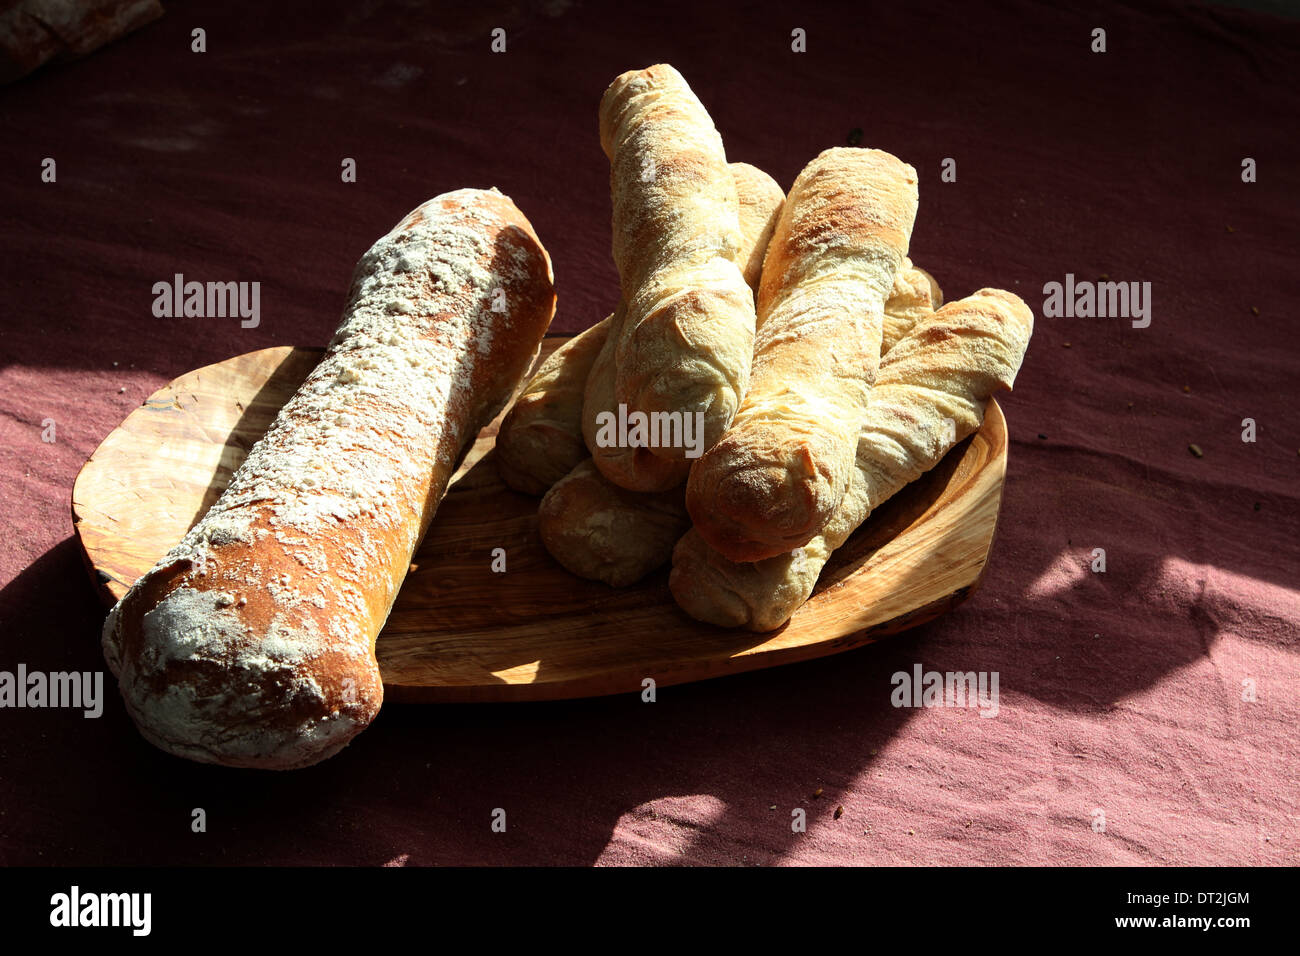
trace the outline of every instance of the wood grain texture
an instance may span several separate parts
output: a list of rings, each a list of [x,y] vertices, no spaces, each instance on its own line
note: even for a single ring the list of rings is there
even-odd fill
[[[856,647],[932,619],[964,600],[979,584],[995,531],[1007,456],[1006,420],[991,400],[980,432],[955,447],[938,466],[890,500],[833,556],[812,597],[782,629],[764,634],[722,629],[693,621],[677,608],[668,590],[666,569],[633,588],[617,590],[572,576],[546,553],[537,535],[536,499],[510,490],[501,482],[490,456],[499,419],[483,430],[450,485],[377,644],[387,700],[413,702],[525,701],[639,692],[646,676],[664,686],[818,657]],[[276,347],[242,355],[183,375],[154,394],[105,439],[81,471],[74,487],[72,505],[75,528],[102,600],[111,605],[203,516],[251,447],[322,356],[320,349]],[[506,573],[492,571],[494,548],[506,549]],[[542,345],[543,358],[565,339],[549,336]]]

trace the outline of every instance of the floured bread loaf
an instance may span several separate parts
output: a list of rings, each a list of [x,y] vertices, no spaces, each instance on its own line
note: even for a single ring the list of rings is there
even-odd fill
[[[716,441],[731,420],[746,390],[752,358],[755,315],[753,295],[744,278],[736,184],[728,169],[722,141],[709,115],[681,75],[669,65],[661,64],[619,75],[604,93],[599,111],[601,145],[611,164],[613,254],[626,307],[624,319],[611,334],[615,347],[615,399],[630,411],[651,415],[701,416],[704,449]],[[648,448],[653,455],[671,460],[684,460],[687,450],[681,443],[669,442]]]
[[[343,322],[322,360],[252,450],[219,499],[178,545],[132,587],[106,620],[102,645],[131,715],[144,736],[164,750],[196,761],[285,770],[314,763],[340,750],[375,717],[384,696],[374,646],[411,560],[465,448],[509,399],[531,363],[555,309],[550,261],[527,220],[509,199],[496,191],[465,189],[439,196],[418,207],[362,257],[356,269]]]
[[[822,532],[798,550],[753,563],[734,563],[710,547],[694,528],[674,547],[670,587],[679,605],[694,618],[715,624],[764,631],[781,626],[810,595],[828,558],[879,505],[939,462],[952,446],[980,428],[988,399],[996,390],[1012,386],[1032,333],[1033,315],[1025,303],[1012,293],[987,288],[923,318],[882,360],[868,411],[860,427],[852,485],[835,515]]]
[[[685,499],[696,530],[716,549],[734,561],[753,561],[787,552],[811,540],[831,517],[846,492],[852,472],[857,427],[866,408],[881,352],[883,310],[908,247],[918,203],[916,170],[884,151],[852,148],[827,149],[805,167],[791,189],[766,254],[758,299],[758,319],[751,382],[743,403],[725,434],[691,466]]]

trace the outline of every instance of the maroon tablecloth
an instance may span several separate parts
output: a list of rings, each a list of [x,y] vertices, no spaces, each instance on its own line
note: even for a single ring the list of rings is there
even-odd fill
[[[682,70],[713,115],[732,158],[761,165],[787,187],[806,160],[861,128],[863,144],[892,150],[920,171],[922,200],[911,252],[954,299],[989,284],[1021,293],[1039,316],[1034,340],[1006,412],[1013,441],[999,530],[983,588],[954,614],[874,646],[811,663],[664,690],[652,706],[633,696],[538,705],[390,707],[342,755],[302,772],[271,774],[205,767],[165,756],[137,736],[113,688],[99,720],[60,710],[0,709],[0,863],[79,863],[1283,863],[1296,861],[1300,529],[1296,233],[1300,188],[1295,152],[1300,22],[1206,7],[1000,3],[978,13],[968,5],[852,4],[835,13],[764,1],[721,13],[702,3],[629,8],[616,20],[596,5],[551,0],[454,13],[413,3],[171,4],[165,18],[82,62],[47,69],[0,91],[0,670],[104,669],[97,642],[102,616],[72,535],[68,501],[75,474],[101,439],[154,388],[190,369],[270,344],[324,344],[336,325],[352,264],[368,245],[422,199],[459,186],[499,186],[529,215],[554,258],[560,305],[554,329],[576,331],[603,317],[615,301],[607,175],[595,128],[598,97],[617,72],[665,60]],[[154,318],[152,287],[173,277],[262,282],[261,321]],[[989,720],[969,708],[893,708],[891,674],[924,670],[997,672],[1001,709]],[[1152,320],[1043,317],[1043,285],[1066,278],[1151,283]],[[490,52],[492,28],[506,29],[507,52]],[[792,832],[791,809],[807,810],[807,833]],[[791,52],[792,29],[806,29],[807,53]],[[1091,53],[1093,28],[1106,29],[1107,52]],[[207,833],[190,831],[195,807],[206,810]],[[1242,182],[1245,157],[1257,160],[1258,182]],[[489,827],[496,807],[508,811],[504,835]],[[341,182],[343,159],[356,159],[356,183]],[[191,52],[193,29],[206,30],[206,53]],[[943,159],[956,159],[956,182],[941,181]],[[42,182],[44,158],[56,160],[57,182]],[[1106,550],[1106,572],[1091,571],[1094,548]]]

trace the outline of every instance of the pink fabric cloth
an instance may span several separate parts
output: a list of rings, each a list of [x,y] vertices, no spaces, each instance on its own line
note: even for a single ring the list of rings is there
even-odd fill
[[[653,706],[633,696],[523,706],[392,706],[342,755],[305,771],[272,775],[199,766],[165,756],[138,737],[111,685],[100,720],[64,711],[0,710],[0,863],[701,864],[1275,864],[1296,862],[1299,549],[1295,230],[1300,192],[1293,147],[1300,23],[1260,15],[1163,4],[1142,12],[1114,2],[1067,10],[1015,0],[974,17],[923,3],[812,13],[765,1],[728,15],[701,3],[611,15],[561,1],[464,14],[407,5],[193,3],[84,61],[43,71],[6,89],[0,102],[0,283],[6,291],[0,354],[0,669],[101,669],[98,606],[70,531],[69,496],[75,474],[103,437],[152,390],[189,369],[272,344],[324,344],[336,325],[352,264],[371,242],[425,197],[460,186],[500,186],[529,215],[556,263],[560,332],[599,321],[618,299],[610,255],[608,173],[595,128],[599,94],[619,71],[668,60],[688,78],[720,127],[730,158],[760,165],[787,187],[804,163],[854,130],[918,168],[922,200],[911,253],[953,300],[989,284],[1021,293],[1037,314],[1037,329],[1014,394],[1002,400],[1013,438],[999,531],[982,589],[953,614],[882,643],[824,660],[661,691]],[[1070,275],[1152,283],[1152,323],[1042,316],[1043,284]],[[180,273],[199,280],[260,280],[262,321],[153,318],[151,285]],[[891,674],[925,670],[998,672],[1001,710],[893,708]],[[208,834],[190,833],[192,808],[207,810]],[[507,29],[507,53],[490,53],[491,29]],[[1095,26],[1107,29],[1108,53],[1089,52]],[[207,29],[207,53],[190,52],[192,28]],[[1258,161],[1258,183],[1242,183],[1242,158]],[[807,30],[807,53],[790,52],[793,28]],[[43,158],[57,160],[57,183],[40,181]],[[346,157],[357,160],[357,183],[339,181]],[[807,811],[807,833],[791,832],[792,809]],[[505,835],[489,828],[496,807],[508,811]],[[1106,573],[1091,572],[1093,548],[1106,549]],[[945,157],[956,159],[957,182],[939,179]],[[1242,442],[1243,418],[1257,422],[1258,441]]]

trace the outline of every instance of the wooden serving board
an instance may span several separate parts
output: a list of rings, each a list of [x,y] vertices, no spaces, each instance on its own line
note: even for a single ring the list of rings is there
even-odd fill
[[[450,486],[376,646],[388,700],[448,702],[557,699],[640,691],[647,676],[661,687],[841,652],[934,618],[964,600],[979,584],[996,527],[1007,454],[1006,423],[996,402],[990,402],[982,430],[953,449],[937,467],[889,501],[834,555],[811,598],[782,629],[762,635],[694,622],[675,605],[667,586],[667,568],[631,588],[615,589],[570,575],[547,554],[536,531],[536,499],[511,491],[498,478],[491,453],[499,419],[483,431]],[[156,392],[105,439],[78,475],[71,500],[75,527],[99,593],[109,606],[178,541],[215,501],[246,454],[322,356],[322,349],[279,347],[252,352],[188,373]],[[506,573],[491,570],[494,548],[506,550]],[[542,357],[566,340],[547,337]]]

